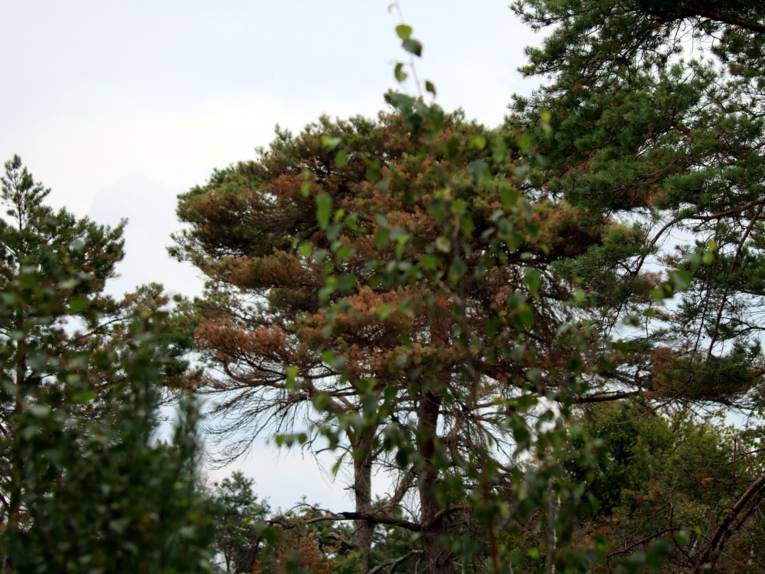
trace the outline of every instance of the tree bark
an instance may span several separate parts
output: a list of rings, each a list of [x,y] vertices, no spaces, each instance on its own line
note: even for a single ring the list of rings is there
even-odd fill
[[[437,443],[439,418],[446,384],[442,381],[448,381],[449,373],[439,368],[429,380],[425,379],[421,388],[417,413],[416,445],[420,460],[420,468],[418,488],[421,516],[424,572],[428,574],[449,574],[453,573],[452,556],[446,545],[445,536],[444,521],[437,519],[440,509],[436,495],[439,473],[434,460]],[[430,327],[431,344],[437,349],[448,347],[452,322],[448,299],[442,298],[431,308]]]
[[[422,531],[423,557],[425,565],[424,572],[428,574],[449,574],[453,572],[451,555],[444,543],[444,532],[440,522],[436,521],[439,509],[435,491],[437,486],[438,471],[434,464],[434,457],[436,444],[437,428],[442,398],[439,394],[426,390],[423,394],[418,407],[418,420],[416,436],[418,454],[421,458],[422,464],[418,488],[421,514]]]
[[[708,543],[700,552],[694,572],[699,573],[709,568],[713,568],[725,543],[737,528],[740,528],[753,509],[760,502],[756,499],[765,489],[765,476],[761,476],[750,485],[734,504],[730,510],[725,516],[714,531]],[[750,512],[746,512],[736,527],[733,526],[737,516],[743,513],[749,503],[751,503]]]
[[[364,436],[352,446],[354,473],[354,492],[356,512],[363,514],[372,514],[372,495],[371,482],[373,455],[372,450],[372,436]],[[353,544],[362,553],[361,572],[366,573],[369,569],[369,556],[375,527],[375,523],[369,520],[356,520],[353,536]]]

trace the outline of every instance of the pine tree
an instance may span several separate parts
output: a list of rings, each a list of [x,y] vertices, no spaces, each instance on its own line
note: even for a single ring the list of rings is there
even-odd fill
[[[3,520],[8,524],[16,523],[20,511],[22,461],[12,447],[15,419],[23,413],[28,398],[43,385],[45,377],[67,368],[67,361],[75,357],[79,341],[67,334],[67,321],[85,308],[111,310],[113,303],[101,295],[105,282],[113,273],[114,266],[122,257],[121,226],[114,229],[100,227],[87,220],[78,220],[63,210],[55,212],[43,203],[50,190],[35,182],[17,155],[5,165],[1,197],[5,215],[0,221],[0,276],[3,304],[0,308],[0,336],[2,340],[2,387],[3,463]]]
[[[638,243],[607,246],[567,264],[562,271],[597,296],[588,302],[602,316],[601,329],[613,334],[620,357],[619,375],[625,391],[631,390],[660,410],[668,407],[723,408],[742,417],[757,417],[763,405],[763,360],[761,349],[764,256],[763,189],[765,182],[765,98],[765,5],[755,1],[705,2],[672,2],[572,0],[563,1],[527,0],[515,2],[515,9],[535,28],[550,28],[542,47],[529,49],[528,74],[548,74],[549,80],[532,98],[518,98],[508,129],[524,129],[547,116],[552,136],[538,132],[530,138],[529,153],[541,155],[530,182],[535,190],[637,228]],[[717,521],[712,521],[684,567],[693,572],[713,568],[735,530],[741,529],[758,506],[765,482],[760,476],[739,490],[736,504]],[[664,309],[633,293],[636,280],[659,273],[668,274],[674,283],[689,288]],[[627,318],[638,330],[619,326]]]
[[[265,521],[269,518],[270,507],[267,502],[259,500],[253,489],[253,482],[237,470],[231,476],[216,484],[209,497],[216,510],[216,540],[215,544],[217,552],[221,557],[222,571],[228,574],[245,574],[253,572],[256,563],[262,555],[267,544],[263,539],[268,534]]]
[[[356,546],[368,550],[375,523],[394,524],[421,533],[428,572],[447,572],[454,566],[448,528],[498,482],[523,482],[525,476],[506,473],[493,455],[497,444],[520,451],[530,447],[533,424],[522,415],[544,396],[600,401],[599,393],[582,394],[576,379],[583,340],[569,308],[575,289],[555,277],[552,264],[568,260],[605,240],[617,241],[629,233],[603,219],[581,217],[573,207],[526,199],[514,187],[519,183],[508,155],[516,141],[398,94],[389,96],[401,112],[383,116],[377,121],[320,122],[294,137],[283,132],[260,158],[213,174],[209,183],[182,196],[178,215],[192,226],[179,238],[176,254],[195,263],[209,277],[207,296],[197,303],[197,342],[213,369],[201,390],[221,394],[220,411],[231,416],[238,436],[252,424],[247,440],[276,420],[293,421],[298,407],[309,416],[314,406],[317,428],[349,450],[354,467],[355,510],[336,517],[357,518]],[[370,484],[374,466],[398,471],[398,487],[384,500],[372,504]],[[420,515],[416,524],[392,514],[407,491],[417,487]]]
[[[7,163],[0,199],[6,212],[0,220],[0,378],[2,395],[1,492],[3,529],[1,539],[4,572],[206,572],[208,526],[196,488],[197,439],[195,405],[185,402],[171,443],[156,443],[157,413],[162,385],[177,384],[187,378],[182,333],[168,320],[167,299],[157,285],[144,288],[117,303],[102,292],[122,254],[122,225],[111,229],[44,205],[48,190],[34,180],[17,156]]]
[[[517,554],[501,555],[496,536],[539,526],[534,550],[548,573],[558,566],[584,572],[604,557],[601,549],[572,552],[585,481],[560,466],[576,428],[564,424],[579,405],[633,399],[659,407],[678,404],[758,407],[763,360],[754,334],[761,329],[746,309],[758,296],[762,160],[760,100],[761,20],[756,3],[737,3],[710,9],[703,3],[538,1],[516,3],[534,25],[559,25],[541,49],[532,51],[529,72],[554,74],[554,81],[530,99],[518,99],[513,113],[501,130],[487,130],[402,93],[387,95],[395,112],[376,121],[319,122],[295,137],[283,132],[257,159],[214,173],[209,182],[181,197],[179,216],[191,226],[178,240],[177,255],[196,264],[210,279],[206,296],[196,304],[197,342],[213,370],[201,388],[221,395],[219,412],[235,416],[227,431],[253,429],[241,445],[277,420],[291,424],[298,413],[312,417],[313,427],[348,450],[354,464],[355,511],[333,516],[356,520],[355,545],[367,556],[376,523],[396,525],[418,533],[426,572],[450,572],[457,560],[499,570],[503,559],[520,564]],[[702,39],[720,34],[724,40],[707,46],[719,64],[681,60],[676,33],[684,31]],[[388,499],[372,504],[369,483],[375,466],[397,470],[398,486]],[[694,558],[694,567],[706,567],[728,537],[719,527]],[[409,489],[417,491],[420,511],[416,521],[402,520],[393,512]],[[416,57],[422,50],[407,24],[396,27],[404,48]],[[662,248],[669,231],[683,229],[678,249]],[[588,442],[576,452],[585,466],[592,464]],[[311,444],[315,434],[290,437]],[[406,78],[403,64],[396,65],[396,78]]]
[[[534,124],[542,114],[549,118],[553,137],[536,137],[530,148],[546,160],[538,163],[530,185],[547,195],[587,209],[591,216],[609,217],[635,228],[635,240],[594,251],[562,270],[594,293],[608,330],[633,313],[649,335],[628,343],[641,351],[630,381],[653,394],[752,407],[763,364],[756,335],[764,325],[756,319],[762,302],[758,278],[762,273],[762,189],[765,173],[762,150],[765,133],[762,92],[763,7],[758,3],[699,3],[542,1],[516,3],[516,8],[535,26],[556,26],[541,48],[529,50],[531,61],[527,73],[554,73],[553,80],[529,100],[517,99],[511,129]],[[671,279],[682,287],[695,280],[679,305],[667,314],[658,312],[636,289],[636,283],[663,268],[675,269]],[[690,268],[688,262],[705,247],[707,264]],[[684,53],[683,33],[693,38],[697,53]],[[710,62],[694,56],[715,56]]]

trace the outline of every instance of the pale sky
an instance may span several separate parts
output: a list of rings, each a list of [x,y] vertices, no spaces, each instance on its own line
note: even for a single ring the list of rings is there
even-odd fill
[[[276,124],[296,131],[323,113],[333,116],[370,115],[384,108],[383,91],[396,86],[391,73],[396,60],[405,58],[393,30],[398,18],[387,11],[387,0],[65,0],[0,0],[0,53],[4,54],[0,95],[0,160],[18,152],[37,179],[52,188],[51,203],[106,224],[127,216],[127,257],[110,289],[117,294],[144,282],[159,281],[172,291],[194,296],[202,286],[196,271],[171,261],[164,252],[176,227],[174,211],[176,195],[205,180],[213,168],[253,157],[255,147],[269,144]],[[536,40],[508,9],[509,0],[400,0],[404,15],[425,48],[417,73],[437,84],[439,103],[448,110],[461,106],[468,116],[494,126],[502,120],[512,93],[528,93],[537,82],[522,78],[516,69],[524,63],[523,47]],[[258,494],[285,508],[302,497],[340,511],[350,506],[350,496],[311,460],[260,442],[249,457],[235,465],[255,480]],[[211,473],[214,478],[225,476],[231,468]]]

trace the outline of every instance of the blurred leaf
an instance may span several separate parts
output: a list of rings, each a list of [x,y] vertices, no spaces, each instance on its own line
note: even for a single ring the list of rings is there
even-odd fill
[[[422,44],[418,40],[411,38],[406,38],[402,43],[402,47],[407,51],[418,57],[422,56]]]
[[[325,192],[320,192],[316,197],[316,214],[317,220],[321,228],[326,228],[329,224],[332,208],[332,199],[330,195]]]

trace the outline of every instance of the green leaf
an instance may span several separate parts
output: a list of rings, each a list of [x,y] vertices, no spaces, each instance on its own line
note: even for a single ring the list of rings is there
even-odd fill
[[[337,249],[335,253],[338,260],[342,261],[347,259],[355,252],[349,245],[341,244]]]
[[[447,253],[451,250],[451,243],[447,237],[439,236],[435,241],[435,248],[442,252]]]
[[[501,324],[501,320],[497,317],[492,317],[487,323],[485,329],[486,334],[490,336],[495,335],[498,331]]]
[[[313,245],[309,243],[303,243],[299,246],[298,250],[299,254],[303,257],[308,258],[310,257],[313,251]]]
[[[469,146],[479,150],[483,150],[486,146],[487,142],[485,137],[481,135],[477,135],[470,138],[469,142]]]
[[[380,249],[384,248],[387,244],[390,237],[390,233],[388,229],[384,228],[378,228],[373,238],[374,243],[377,248]]]
[[[62,289],[66,289],[67,290],[75,288],[79,283],[78,279],[72,278],[68,278],[58,283],[58,287]]]
[[[85,310],[88,306],[88,302],[85,298],[77,297],[70,300],[69,305],[69,310],[71,314],[77,314]]]
[[[495,163],[499,163],[504,162],[507,158],[507,146],[505,142],[501,136],[496,136],[492,138],[492,142],[491,146],[492,150],[492,158]]]
[[[455,259],[451,264],[448,272],[449,278],[452,282],[456,282],[467,272],[467,267],[465,263],[460,259]]]
[[[518,190],[514,189],[503,189],[501,192],[501,200],[504,208],[508,210],[515,206],[516,203],[520,200],[521,196]]]
[[[457,199],[452,203],[451,210],[454,214],[462,215],[466,213],[468,209],[468,203],[463,199]]]
[[[475,223],[470,215],[466,215],[461,218],[460,223],[460,228],[463,234],[467,237],[471,237],[473,232],[475,229]]]
[[[675,288],[680,291],[684,290],[691,284],[693,277],[692,273],[686,270],[676,270],[671,273],[672,282]]]
[[[527,153],[530,149],[532,143],[531,138],[528,133],[523,133],[517,138],[517,142],[520,149],[523,153]]]
[[[394,76],[397,81],[402,82],[406,80],[408,76],[407,72],[404,69],[404,64],[400,62],[397,62],[394,68]]]
[[[538,368],[529,368],[526,373],[527,379],[533,384],[537,385],[541,382],[542,376],[542,371]]]
[[[131,522],[131,519],[128,517],[124,517],[126,518],[116,519],[109,522],[109,528],[118,534],[124,533],[127,529]]]
[[[539,289],[541,282],[539,271],[533,268],[528,268],[524,276],[524,281],[529,289],[530,293],[535,297],[539,296],[538,295]]]
[[[408,52],[418,57],[422,56],[422,44],[418,40],[411,38],[406,38],[402,43],[402,47]]]
[[[325,192],[322,192],[316,195],[316,207],[317,205],[316,213],[317,221],[322,229],[326,228],[329,223],[332,209],[332,199],[330,195]]]
[[[375,309],[375,313],[376,317],[380,320],[385,320],[390,316],[392,311],[390,307],[386,304],[381,304]]]
[[[95,391],[91,390],[87,390],[74,394],[71,399],[76,402],[82,403],[86,403],[96,398],[97,395]]]
[[[326,134],[321,137],[322,146],[326,149],[331,150],[335,148],[340,144],[342,140],[338,137],[332,137]]]
[[[406,234],[402,234],[398,236],[397,241],[395,252],[398,259],[402,258],[408,241],[410,240],[410,235]]]
[[[337,167],[341,167],[346,165],[348,161],[348,154],[346,150],[341,149],[337,153],[335,157],[335,163]]]
[[[319,411],[323,411],[329,407],[331,402],[328,396],[324,393],[317,393],[311,399],[314,407]]]
[[[358,285],[358,281],[355,275],[351,274],[344,274],[338,279],[336,289],[342,292],[347,292],[352,290]]]
[[[528,304],[522,303],[518,308],[517,312],[519,321],[523,327],[527,328],[531,328],[534,324],[534,316],[532,308]]]
[[[295,386],[297,376],[299,372],[298,367],[294,366],[288,366],[286,369],[286,378],[287,376],[286,384],[289,389]]]
[[[396,33],[401,40],[406,40],[410,38],[413,30],[412,27],[406,24],[398,24],[395,29]]]
[[[715,254],[717,249],[717,242],[713,240],[706,243],[706,249],[703,255],[703,262],[705,265],[709,265],[713,263],[715,258]]]
[[[469,173],[474,179],[479,180],[484,178],[489,175],[489,167],[485,160],[476,160],[469,163],[468,168]]]
[[[431,272],[437,270],[440,263],[440,258],[435,255],[426,254],[421,257],[420,261],[423,267],[427,270]]]
[[[425,82],[425,88],[427,92],[428,92],[435,98],[437,94],[437,91],[435,86],[431,81],[427,80]]]
[[[51,413],[51,409],[48,405],[32,404],[27,406],[27,410],[35,417],[40,418],[45,418]]]

